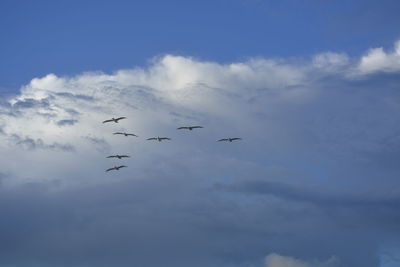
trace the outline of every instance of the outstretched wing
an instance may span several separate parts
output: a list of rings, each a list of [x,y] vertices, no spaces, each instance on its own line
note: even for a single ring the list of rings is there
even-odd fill
[[[230,139],[225,138],[217,140],[218,142],[221,141],[228,141]]]
[[[132,136],[139,137],[137,135],[133,134],[125,134],[128,136]]]
[[[108,158],[116,158],[118,156],[112,155],[110,156],[106,157]]]
[[[146,140],[158,140],[158,139],[154,137],[153,138],[149,138]]]
[[[115,119],[117,121],[124,119],[126,119],[126,117],[120,117]]]
[[[105,171],[106,172],[113,170],[117,170],[116,169],[115,167],[111,168],[110,168]]]
[[[114,120],[110,119],[108,120],[106,120],[101,123],[113,122],[112,121]]]
[[[241,140],[243,138],[231,138],[232,142],[234,140]]]
[[[192,129],[197,128],[204,128],[201,126],[191,126],[191,128],[194,128]]]
[[[162,140],[172,140],[170,138],[166,137],[162,137],[158,139]]]
[[[117,169],[123,168],[128,166],[122,165],[118,166]]]
[[[125,133],[119,132],[116,132],[112,134],[116,135],[123,135]]]
[[[121,158],[129,158],[131,156],[125,155],[120,155]]]
[[[181,127],[177,128],[177,130],[182,129],[189,129],[189,127]]]

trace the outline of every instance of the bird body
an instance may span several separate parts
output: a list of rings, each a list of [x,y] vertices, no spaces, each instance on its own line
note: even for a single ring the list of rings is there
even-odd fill
[[[117,118],[112,118],[108,120],[103,121],[102,123],[113,122],[118,123],[119,120],[126,119],[126,117],[121,117]]]
[[[108,158],[118,158],[119,159],[124,158],[128,158],[131,156],[125,155],[112,155],[107,157]]]
[[[119,170],[121,168],[128,167],[124,165],[119,165],[121,166],[117,166],[107,169],[106,172],[113,170]]]
[[[117,135],[121,135],[128,136],[132,136],[139,137],[137,135],[129,133],[121,132],[116,132],[112,134]]]
[[[152,137],[154,138],[149,138],[146,140],[156,140],[160,142],[163,140],[172,140],[170,138],[166,137]]]
[[[222,141],[227,141],[231,142],[235,140],[241,140],[241,138],[224,138],[216,141],[219,141],[217,142]]]
[[[192,130],[198,128],[204,128],[201,126],[185,126],[177,128],[177,130],[183,129],[187,129],[191,131]]]

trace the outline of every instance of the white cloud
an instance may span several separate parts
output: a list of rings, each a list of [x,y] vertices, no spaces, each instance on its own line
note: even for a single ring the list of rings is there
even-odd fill
[[[150,156],[152,151],[166,155],[172,151],[179,152],[176,144],[184,133],[175,131],[177,126],[188,124],[206,124],[204,131],[207,135],[197,136],[205,141],[208,134],[210,145],[216,140],[227,135],[242,135],[247,127],[250,134],[257,124],[253,114],[265,112],[267,104],[272,111],[276,101],[300,102],[307,101],[310,96],[310,91],[304,87],[306,70],[286,63],[267,60],[252,60],[248,62],[223,65],[210,62],[203,62],[188,58],[168,55],[155,61],[148,69],[121,70],[113,74],[95,73],[86,73],[73,77],[60,77],[50,74],[42,78],[36,78],[21,89],[21,94],[9,99],[9,105],[2,105],[2,113],[7,115],[0,119],[3,135],[2,149],[23,161],[29,166],[30,179],[40,179],[45,175],[46,171],[71,174],[69,170],[78,169],[87,175],[92,172],[82,164],[83,158],[97,175],[110,164],[110,160],[103,160],[107,153],[136,153]],[[7,158],[3,157],[3,170],[22,179],[26,174],[15,165],[7,163]],[[175,144],[153,144],[143,139],[159,135],[168,135],[174,139]],[[129,118],[114,125],[101,123],[104,119],[123,115]],[[140,138],[122,138],[111,135],[116,131],[127,131],[136,133]],[[38,148],[45,150],[53,150],[52,154],[41,152],[40,156],[32,157]],[[159,145],[165,146],[167,152],[156,151]],[[192,145],[187,143],[178,145],[187,149]],[[73,182],[73,178],[61,178]],[[45,168],[41,162],[49,163]],[[102,140],[101,144],[92,140]]]
[[[265,262],[265,267],[333,267],[338,266],[339,262],[340,262],[338,258],[334,256],[325,261],[315,261],[309,262],[301,260],[288,256],[282,256],[273,252],[266,257]]]
[[[370,50],[366,55],[362,56],[358,66],[358,71],[362,74],[367,74],[381,71],[382,72],[396,72],[400,71],[400,41],[396,41],[394,49],[392,52],[385,52],[382,47],[378,48],[374,48]]]
[[[28,178],[41,180],[43,176],[48,177],[47,170],[53,175],[57,173],[69,173],[62,180],[73,182],[71,171],[76,177],[80,170],[86,176],[94,172],[99,175],[111,162],[104,159],[106,153],[136,153],[140,155],[136,160],[143,164],[155,153],[166,155],[173,153],[188,153],[192,149],[199,149],[206,159],[216,139],[229,135],[242,136],[253,139],[250,145],[260,142],[272,153],[286,157],[285,153],[306,142],[307,134],[302,129],[311,117],[298,111],[306,112],[307,106],[317,105],[331,92],[324,90],[323,78],[330,77],[331,81],[346,79],[346,70],[352,69],[349,58],[344,54],[328,52],[316,55],[311,62],[295,62],[287,60],[252,59],[245,62],[226,64],[200,61],[192,58],[168,55],[155,59],[149,67],[118,71],[112,74],[96,72],[69,77],[59,77],[54,74],[34,79],[21,89],[21,93],[1,105],[0,110],[3,115],[0,119],[2,137],[1,148],[8,155],[12,154],[12,161],[18,158],[30,168]],[[349,140],[350,146],[373,147],[368,143],[376,143],[375,139],[348,139],[346,135],[358,134],[360,128],[348,127],[354,122],[338,121],[338,129],[326,131],[325,122],[326,114],[320,112],[311,115],[318,124],[307,131],[324,145],[339,137],[341,142]],[[205,124],[204,135],[198,135],[203,146],[199,147],[182,138],[182,133],[175,130],[177,126],[185,124]],[[22,170],[7,157],[3,156],[2,168],[5,172],[24,180],[26,169]],[[143,139],[155,135],[169,135],[175,139],[161,151]],[[111,134],[115,131],[131,131],[141,137],[135,139],[117,138]],[[381,66],[393,66],[399,50],[399,44],[394,54],[385,54]],[[104,124],[100,122],[110,117],[125,115],[128,119],[116,125]],[[373,56],[375,52],[363,57],[361,67],[364,72]],[[343,93],[337,89],[333,97],[340,98]],[[376,119],[377,123],[383,124],[378,113]],[[50,163],[45,168],[38,160]],[[384,138],[388,133],[384,131],[379,138]],[[43,151],[34,157],[37,149]],[[89,167],[82,165],[83,158]],[[47,154],[42,150],[53,150]],[[369,71],[377,70],[371,67]]]

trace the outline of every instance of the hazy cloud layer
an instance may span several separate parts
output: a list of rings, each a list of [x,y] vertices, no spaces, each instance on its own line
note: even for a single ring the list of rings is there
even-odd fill
[[[326,261],[322,262],[319,261],[307,262],[297,259],[291,257],[283,256],[280,255],[275,253],[272,253],[266,257],[266,263],[265,267],[331,267],[338,266],[339,262],[338,258],[332,257]]]
[[[297,59],[251,59],[245,62],[222,64],[185,57],[167,55],[153,60],[148,67],[123,70],[110,74],[96,72],[70,77],[59,77],[53,74],[34,79],[21,89],[21,94],[0,101],[0,160],[1,168],[0,209],[3,219],[0,225],[0,266],[207,266],[378,267],[382,251],[396,251],[400,229],[399,159],[400,155],[400,107],[398,49],[393,52],[371,50],[359,59],[351,58],[345,54],[329,52],[313,56],[311,60]],[[183,125],[201,125],[205,128],[191,131],[175,130]],[[227,143],[215,142],[223,137],[243,137],[242,141]],[[123,160],[106,159],[111,154],[129,154],[131,158]],[[118,164],[126,164],[127,168],[107,173],[103,170]],[[102,120],[125,115],[127,120],[103,124]],[[158,142],[144,139],[167,135],[172,141]],[[134,133],[140,137],[112,135],[118,131]]]

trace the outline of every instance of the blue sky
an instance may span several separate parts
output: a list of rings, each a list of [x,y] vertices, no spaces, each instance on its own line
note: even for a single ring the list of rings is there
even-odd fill
[[[85,267],[170,266],[179,267],[394,267],[399,265],[400,245],[400,181],[400,117],[400,48],[399,1],[305,1],[217,0],[206,1],[0,1],[0,12],[0,175],[0,267],[64,266]],[[205,128],[186,131],[175,129],[185,125],[201,125]],[[145,139],[157,136],[169,136],[171,141],[153,142]],[[127,116],[117,124],[100,122],[116,116]],[[240,142],[215,142],[224,137],[241,137]],[[105,158],[115,154],[129,154],[130,158],[121,160]],[[108,168],[121,164],[128,166],[120,171],[104,172]],[[113,132],[132,132],[140,137],[117,136]]]
[[[378,46],[389,47],[399,36],[397,29],[400,25],[397,12],[400,6],[397,0],[369,1],[315,1],[311,0],[295,1],[228,0],[204,1],[17,1],[5,0],[0,2],[0,32],[2,39],[0,46],[0,87],[9,90],[15,90],[32,78],[50,73],[69,75],[87,71],[99,70],[108,72],[124,68],[145,65],[150,58],[167,53],[191,56],[202,59],[220,62],[228,62],[244,60],[250,57],[306,57],[320,52],[331,51],[344,51],[351,55],[359,55],[368,48]]]

